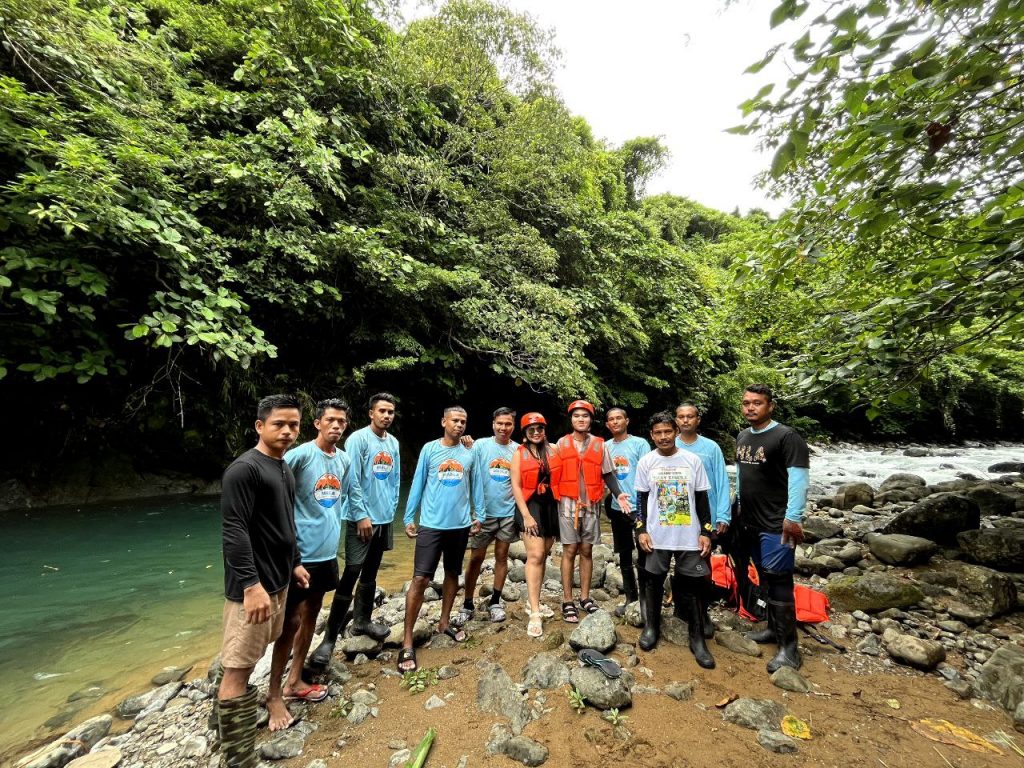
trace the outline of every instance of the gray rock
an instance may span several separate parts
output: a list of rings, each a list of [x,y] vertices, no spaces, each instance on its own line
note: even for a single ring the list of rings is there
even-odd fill
[[[488,662],[480,662],[481,673],[477,687],[477,707],[482,712],[489,712],[500,715],[508,719],[515,735],[521,734],[523,728],[533,717],[527,700],[500,665]]]
[[[458,668],[448,665],[444,665],[438,669],[437,675],[439,680],[443,680],[452,679],[459,676],[461,674]]]
[[[697,684],[695,680],[684,682],[674,681],[666,685],[663,692],[670,697],[678,701],[685,701],[691,699]]]
[[[663,617],[661,626],[660,639],[671,644],[685,648],[689,648],[688,629],[686,623],[674,615]]]
[[[485,746],[485,751],[487,755],[503,754],[502,751],[505,743],[514,736],[509,726],[499,723],[495,723],[492,727],[489,733],[488,740]]]
[[[612,617],[607,611],[600,610],[592,614],[585,615],[571,634],[569,640],[570,646],[577,651],[584,648],[590,648],[605,653],[615,647],[618,641],[615,627]]]
[[[1005,574],[985,567],[963,563],[949,563],[944,566],[947,575],[955,577],[956,588],[962,597],[961,602],[967,603],[972,612],[980,612],[984,618],[992,617],[1017,609],[1018,591],[1013,579]],[[951,605],[948,609],[953,617],[973,625],[979,623],[962,612],[954,613],[954,609]]]
[[[781,721],[785,713],[785,707],[781,704],[772,700],[762,699],[740,698],[727,705],[723,711],[722,717],[725,721],[755,730],[770,730],[779,731],[781,727]]]
[[[529,688],[536,689],[549,689],[559,687],[569,682],[570,678],[569,668],[555,653],[541,652],[530,658],[523,668],[522,673],[523,684]]]
[[[730,631],[718,631],[715,635],[715,642],[727,649],[735,653],[759,658],[762,654],[762,649],[758,644],[738,632]]]
[[[880,507],[891,504],[903,502],[914,502],[924,498],[930,495],[931,491],[928,487],[915,486],[906,488],[895,488],[877,493],[874,500],[875,507]],[[934,492],[940,492],[943,490],[954,490],[952,489],[940,489]]]
[[[429,711],[445,707],[448,704],[445,700],[434,694],[424,703],[424,708]]]
[[[850,510],[859,505],[869,506],[873,503],[874,495],[874,490],[869,484],[861,482],[855,482],[842,485],[837,488],[836,494],[834,500],[834,506],[843,510]]]
[[[525,564],[516,560],[510,558],[508,573],[508,581],[515,583],[521,583],[525,582]]]
[[[350,699],[353,703],[362,703],[368,706],[372,706],[378,703],[379,698],[375,692],[365,689],[358,689],[351,694]]]
[[[942,544],[956,544],[956,533],[979,528],[980,522],[980,510],[976,503],[962,495],[950,493],[941,493],[923,499],[897,515],[884,526],[881,532],[888,534],[900,533],[928,538]]]
[[[78,690],[69,695],[66,700],[69,704],[77,701],[94,699],[102,697],[106,693],[106,689],[97,685],[92,685]]]
[[[527,557],[525,544],[521,539],[510,543],[508,554],[510,560],[514,560],[522,563],[526,563]]]
[[[1005,572],[1024,572],[1024,527],[1007,527],[966,531],[959,533],[957,537],[958,544],[969,559],[982,565]]]
[[[351,725],[359,725],[372,715],[371,706],[362,702],[355,702],[350,709],[346,719]]]
[[[126,719],[133,718],[143,713],[148,714],[161,710],[170,700],[176,696],[183,686],[181,682],[172,682],[145,693],[129,697],[118,703],[116,711],[119,716]]]
[[[570,674],[571,684],[576,688],[587,703],[601,710],[613,708],[623,708],[631,706],[632,702],[633,675],[628,671],[623,669],[622,675],[618,678],[609,679],[596,669],[592,667],[580,667],[572,670]]]
[[[206,737],[202,735],[193,735],[186,740],[182,746],[182,756],[186,758],[195,759],[199,759],[204,757],[210,752],[208,741]]]
[[[881,650],[881,644],[877,635],[873,634],[869,634],[857,643],[856,650],[860,653],[871,656],[879,657]]]
[[[155,686],[162,686],[169,683],[183,680],[186,674],[192,669],[192,665],[187,666],[172,666],[164,667],[162,671],[154,676],[150,682]]]
[[[88,753],[97,742],[108,734],[112,726],[113,718],[105,714],[87,720],[69,731],[59,738],[21,758],[15,764],[15,768],[60,768],[76,758]]]
[[[1020,732],[1024,732],[1024,701],[1016,707],[1013,715],[1014,729]]]
[[[1024,700],[1024,648],[1009,643],[997,649],[982,666],[975,684],[975,691],[978,696],[997,703],[1010,712],[1014,712]]]
[[[502,745],[501,752],[513,760],[527,766],[540,766],[548,759],[548,749],[542,744],[525,736],[520,735],[509,738]]]
[[[318,758],[311,761],[305,768],[328,768],[326,761]]]
[[[627,604],[624,618],[627,624],[636,628],[641,628],[644,626],[644,622],[641,613],[639,600]]]
[[[965,700],[971,698],[974,692],[972,684],[969,681],[961,679],[957,679],[944,682],[943,686],[952,691],[961,699]]]
[[[899,489],[915,487],[923,487],[927,484],[923,477],[909,473],[894,473],[884,480],[879,487],[879,491],[886,491],[894,489]]]
[[[804,519],[803,524],[804,539],[808,543],[814,543],[822,540],[835,538],[842,535],[843,530],[841,525],[829,519],[815,516],[809,516]]]
[[[757,743],[770,752],[778,754],[795,754],[798,750],[798,744],[796,740],[776,730],[763,729],[758,731],[757,736]]]
[[[798,671],[788,666],[784,666],[775,671],[770,677],[771,680],[774,685],[784,690],[796,693],[807,693],[811,691],[812,687],[808,680],[801,675]]]
[[[910,447],[903,450],[903,455],[909,457],[928,457],[932,455],[932,452],[925,448],[919,447]]]
[[[824,589],[829,599],[833,609],[850,611],[861,610],[871,613],[893,608],[906,608],[921,602],[925,597],[919,587],[911,582],[886,573],[872,572],[859,576],[843,577],[829,583]]]
[[[977,503],[982,516],[1001,516],[1012,515],[1016,509],[1017,495],[1006,493],[1003,487],[992,483],[985,483],[976,486],[967,491],[967,497]]]
[[[404,768],[412,756],[411,750],[407,748],[403,748],[393,753],[389,760],[389,768]]]
[[[302,732],[292,728],[278,733],[275,737],[259,746],[258,751],[261,757],[270,760],[280,760],[293,758],[300,755],[304,747],[306,737]]]
[[[344,638],[341,644],[341,650],[347,657],[352,658],[361,653],[371,657],[377,655],[382,649],[383,644],[366,635],[357,635],[350,637]]]
[[[987,472],[994,474],[1015,473],[1024,473],[1024,462],[1006,461],[1008,462],[999,462],[988,467]]]
[[[912,666],[925,671],[930,671],[946,659],[946,650],[940,643],[906,634],[897,634],[885,643],[885,648],[891,657],[899,662]]]
[[[938,545],[929,539],[903,534],[891,534],[869,533],[864,537],[872,554],[880,561],[892,565],[909,566],[928,561],[938,549]]]

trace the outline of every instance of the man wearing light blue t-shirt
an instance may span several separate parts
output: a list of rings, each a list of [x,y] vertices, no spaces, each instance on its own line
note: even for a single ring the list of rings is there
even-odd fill
[[[634,543],[634,523],[631,513],[622,511],[617,497],[610,495],[605,498],[605,510],[611,525],[613,537],[613,550],[618,556],[626,602],[614,610],[615,616],[623,616],[628,604],[638,600],[643,591],[643,586],[646,575],[644,568],[645,552],[638,550],[638,564],[635,570],[633,561]],[[614,406],[606,413],[606,426],[613,438],[605,443],[612,460],[613,470],[621,491],[629,496],[635,510],[635,486],[636,469],[640,459],[651,450],[647,440],[628,434],[629,418],[624,408]]]
[[[445,409],[442,420],[443,438],[427,443],[421,450],[408,496],[404,518],[406,535],[416,539],[413,577],[406,594],[405,627],[403,645],[398,656],[397,667],[400,673],[416,670],[417,666],[413,637],[413,631],[423,600],[424,593],[436,570],[439,562],[443,562],[444,575],[441,612],[438,624],[439,632],[447,635],[457,642],[465,642],[468,634],[461,628],[450,626],[450,615],[456,596],[471,527],[476,534],[480,529],[479,519],[474,521],[471,500],[472,452],[461,443],[467,421],[466,411],[460,406],[451,406]]]
[[[346,444],[346,453],[350,462],[348,494],[345,510],[345,567],[333,601],[323,641],[309,659],[313,666],[326,667],[332,656],[337,638],[351,619],[350,634],[367,635],[378,641],[388,637],[389,627],[371,621],[377,576],[384,552],[393,549],[393,522],[398,503],[400,482],[400,457],[398,441],[389,431],[395,417],[396,401],[391,393],[381,392],[371,396],[369,403],[370,424],[352,434]]]
[[[348,405],[340,399],[327,399],[316,403],[313,424],[318,433],[316,438],[287,452],[284,457],[295,478],[295,496],[294,515],[297,542],[302,564],[310,575],[306,588],[294,584],[288,591],[283,629],[273,648],[270,679],[266,703],[270,717],[269,726],[272,731],[285,729],[294,722],[284,699],[318,702],[327,697],[326,687],[319,685],[306,685],[301,678],[303,661],[309,648],[324,595],[338,587],[339,577],[337,555],[341,532],[341,517],[346,489],[349,457],[337,447],[348,425]],[[294,660],[282,688],[281,677],[290,654]]]
[[[488,611],[492,623],[506,620],[505,610],[501,603],[502,593],[508,571],[508,552],[510,543],[519,538],[515,520],[515,506],[511,486],[511,462],[518,443],[510,439],[514,429],[516,412],[510,408],[502,407],[494,411],[492,423],[494,437],[478,440],[473,444],[471,481],[474,508],[481,523],[481,530],[470,537],[468,546],[471,552],[465,578],[464,604],[452,622],[461,627],[472,618],[474,611],[473,597],[488,547],[493,540],[495,558],[493,588],[490,598]]]
[[[723,453],[718,444],[706,437],[699,435],[697,431],[701,422],[701,415],[697,405],[686,400],[675,409],[675,419],[679,432],[675,446],[699,456],[710,484],[709,495],[712,524],[720,536],[726,532],[731,522],[731,504],[729,482]],[[710,638],[714,636],[714,625],[708,612],[710,606],[705,605],[705,637]]]

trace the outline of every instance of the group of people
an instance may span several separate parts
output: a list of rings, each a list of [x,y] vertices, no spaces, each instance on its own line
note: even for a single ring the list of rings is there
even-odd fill
[[[488,548],[494,543],[494,580],[485,615],[495,623],[507,619],[502,599],[510,544],[522,537],[525,547],[529,637],[540,637],[554,612],[540,601],[546,564],[556,537],[561,542],[561,620],[571,624],[600,609],[590,595],[594,545],[600,541],[602,509],[609,520],[626,598],[615,614],[638,600],[644,624],[638,645],[648,651],[658,645],[666,576],[670,584],[676,613],[688,623],[690,649],[700,667],[715,667],[705,641],[714,633],[709,617],[710,553],[716,542],[728,548],[741,576],[752,561],[766,595],[768,626],[750,637],[780,646],[767,669],[800,665],[793,593],[794,546],[803,540],[801,524],[807,494],[808,448],[797,432],[773,420],[774,398],[768,386],[756,384],[745,389],[741,408],[749,426],[736,438],[737,494],[733,504],[723,453],[716,443],[699,434],[700,410],[691,402],[655,414],[648,423],[649,440],[630,434],[627,410],[616,406],[604,413],[609,440],[591,434],[597,413],[590,402],[578,399],[567,406],[572,431],[550,444],[544,415],[531,411],[518,419],[523,443],[512,440],[518,414],[509,407],[498,408],[492,415],[492,437],[474,440],[466,434],[467,412],[458,405],[443,410],[441,436],[421,448],[404,512],[404,533],[415,540],[413,576],[405,595],[405,624],[396,668],[404,673],[418,668],[413,635],[426,590],[440,565],[444,571],[438,631],[461,643],[467,639],[466,624],[476,614],[474,595]],[[274,643],[267,703],[272,731],[293,723],[286,700],[321,701],[327,688],[303,680],[303,670],[325,594],[335,591],[323,639],[307,660],[311,668],[327,667],[342,631],[383,641],[391,629],[372,620],[377,574],[385,553],[393,548],[401,469],[399,445],[391,430],[397,403],[390,393],[377,393],[369,401],[369,425],[352,433],[342,450],[339,445],[349,425],[350,407],[338,398],[318,402],[313,417],[316,438],[290,450],[300,433],[302,410],[298,399],[287,395],[266,396],[257,406],[257,445],[240,456],[224,472],[222,501],[225,590],[222,671],[216,706],[224,759],[231,768],[255,765],[256,691],[248,679],[269,643]],[[453,616],[467,550],[464,601]],[[339,572],[337,554],[344,539],[344,568]],[[579,600],[573,599],[578,562]],[[289,657],[294,661],[282,682]]]

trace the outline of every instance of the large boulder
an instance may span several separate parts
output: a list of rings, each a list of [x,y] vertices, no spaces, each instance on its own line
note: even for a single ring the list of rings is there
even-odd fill
[[[541,689],[557,688],[569,682],[570,677],[567,665],[563,663],[559,655],[553,653],[543,652],[535,655],[528,660],[523,669],[522,673],[524,685],[530,688]]]
[[[1017,609],[1018,591],[1012,578],[1004,574],[986,567],[964,563],[947,563],[944,568],[946,575],[954,577],[957,591],[962,602],[975,611],[986,617],[992,617]]]
[[[849,611],[859,610],[867,612],[876,612],[892,608],[907,608],[920,602],[925,597],[919,587],[906,579],[902,579],[887,573],[872,572],[863,575],[840,578],[826,585],[825,590],[833,609]]]
[[[16,768],[61,768],[76,758],[88,753],[97,742],[108,734],[112,725],[112,716],[104,714],[90,719],[77,726],[63,736],[38,749],[14,763]]]
[[[959,546],[971,561],[1000,571],[1013,572],[1024,572],[1024,526],[974,530],[961,532],[956,536]]]
[[[851,510],[854,506],[861,505],[869,506],[873,503],[874,495],[874,490],[869,484],[862,482],[855,482],[842,485],[838,487],[834,499],[834,506],[840,509],[847,510]]]
[[[906,634],[896,634],[885,643],[886,650],[892,658],[900,662],[928,672],[946,659],[946,649],[938,642]]]
[[[843,531],[842,526],[830,519],[816,516],[809,516],[804,518],[802,525],[805,543],[813,543],[827,539],[832,539],[841,536]]]
[[[880,561],[891,565],[910,566],[927,561],[938,549],[938,546],[931,540],[919,537],[902,534],[890,534],[868,533],[865,538],[871,552]]]
[[[987,471],[993,474],[1016,473],[1024,473],[1024,462],[1008,461],[1004,462],[999,462],[988,467]]]
[[[480,662],[481,673],[477,687],[477,706],[479,711],[497,714],[507,718],[515,735],[521,734],[523,727],[533,718],[528,701],[501,666],[490,662]]]
[[[998,703],[1012,713],[1024,700],[1024,648],[1013,644],[1008,644],[997,649],[982,667],[974,688],[979,696]]]
[[[999,516],[1012,515],[1016,509],[1017,498],[1016,494],[1005,493],[1003,487],[995,484],[985,483],[974,487],[967,491],[966,496],[978,504],[981,516]]]
[[[896,489],[901,489],[926,486],[925,479],[915,474],[907,473],[894,473],[885,479],[880,485],[878,490],[881,492]]]
[[[927,497],[900,513],[884,526],[881,532],[888,534],[906,534],[930,539],[942,544],[955,545],[957,532],[979,528],[980,522],[980,511],[977,503],[961,495],[948,493]]]
[[[176,696],[183,686],[182,682],[171,682],[140,695],[132,696],[125,699],[118,703],[116,710],[118,715],[123,718],[134,718],[143,713],[148,714],[162,710],[167,703]]]
[[[889,504],[903,502],[913,502],[929,496],[932,492],[930,488],[919,486],[913,486],[905,488],[893,488],[885,491],[881,491],[876,494],[874,498],[874,506],[879,507]]]

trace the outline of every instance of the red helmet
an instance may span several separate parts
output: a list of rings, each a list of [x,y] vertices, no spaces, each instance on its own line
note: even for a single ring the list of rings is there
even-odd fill
[[[581,409],[587,410],[592,416],[596,413],[594,407],[590,402],[580,399],[574,401],[568,406],[567,413],[571,414],[574,410]]]
[[[538,424],[546,426],[546,421],[543,415],[538,412],[532,412],[522,415],[520,422],[520,429],[525,430],[528,426]]]

